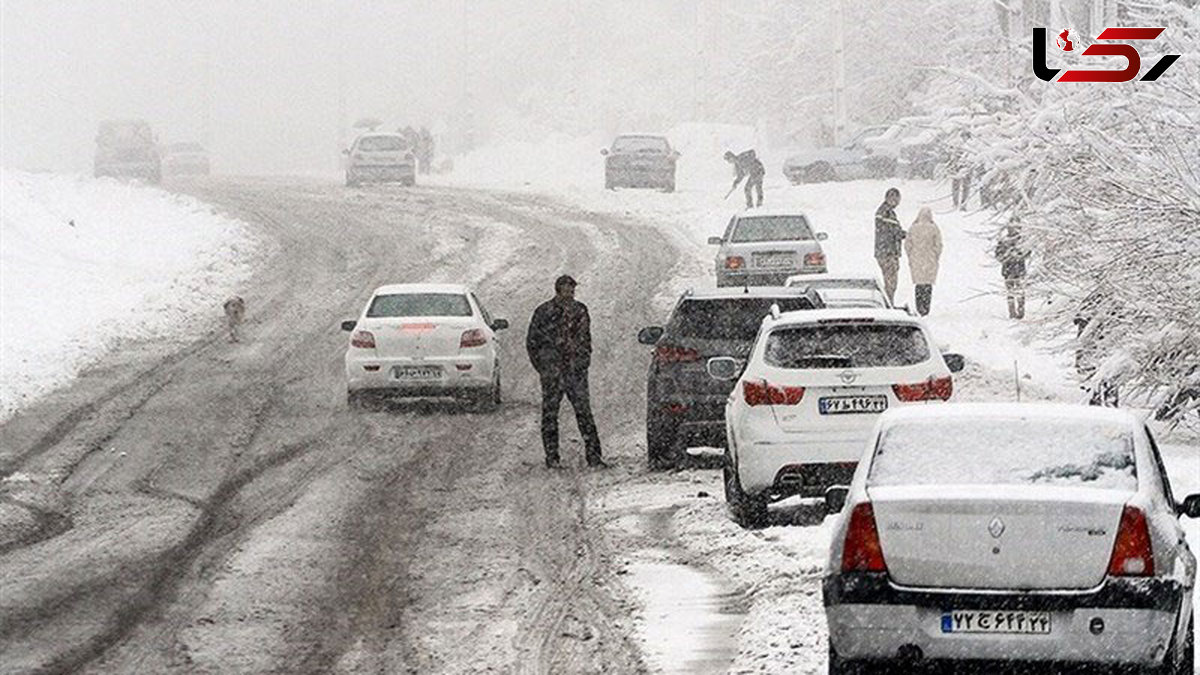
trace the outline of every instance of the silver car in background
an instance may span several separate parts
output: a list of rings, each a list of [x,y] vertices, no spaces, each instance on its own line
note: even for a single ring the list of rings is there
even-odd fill
[[[399,133],[371,132],[359,136],[349,149],[345,150],[346,160],[346,186],[354,186],[368,182],[399,182],[405,186],[415,186],[416,166],[415,155],[406,137]]]
[[[863,274],[825,274],[816,274],[796,275],[788,278],[784,285],[788,287],[795,287],[815,290],[822,299],[826,308],[892,308],[877,277]]]
[[[830,673],[908,672],[924,661],[971,664],[971,672],[998,672],[1000,662],[1063,666],[1118,666],[1125,672],[1192,674],[1194,663],[1193,591],[1197,566],[1178,519],[1200,516],[1200,494],[1176,502],[1150,429],[1131,414],[1115,409],[1067,405],[990,403],[905,407],[882,415],[849,488],[831,488],[826,495],[827,508],[842,512],[835,527],[823,587],[829,633]]]
[[[803,214],[795,212],[767,212],[760,209],[732,216],[722,237],[709,237],[708,244],[719,246],[715,262],[717,286],[782,286],[790,276],[798,274],[813,274],[826,272],[826,258],[820,242],[828,238],[824,232],[814,232],[808,220]]]

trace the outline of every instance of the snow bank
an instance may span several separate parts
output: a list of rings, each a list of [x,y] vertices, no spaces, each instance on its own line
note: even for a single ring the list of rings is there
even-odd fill
[[[70,381],[80,370],[125,339],[184,338],[212,329],[225,297],[239,290],[250,274],[249,258],[257,247],[244,224],[218,216],[199,201],[160,190],[111,180],[0,170],[0,422],[47,392]]]

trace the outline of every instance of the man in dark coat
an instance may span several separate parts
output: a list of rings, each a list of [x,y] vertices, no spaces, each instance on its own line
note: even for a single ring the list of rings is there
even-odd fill
[[[1025,298],[1024,281],[1026,274],[1026,262],[1031,254],[1024,245],[1019,224],[1014,222],[1008,225],[995,247],[995,256],[1001,264],[1001,272],[1005,282],[1009,317],[1015,319],[1023,319],[1025,315]]]
[[[875,256],[882,273],[884,284],[884,290],[890,304],[894,303],[894,296],[898,281],[899,261],[902,249],[901,244],[906,235],[894,210],[900,204],[900,191],[893,186],[886,191],[884,201],[877,210],[875,216],[875,238],[874,242]]]
[[[601,446],[590,403],[588,376],[591,354],[590,319],[586,305],[574,299],[576,280],[564,274],[555,281],[555,297],[537,307],[532,317],[527,334],[526,345],[530,361],[540,377],[542,392],[542,411],[541,426],[546,465],[550,468],[560,468],[558,415],[563,395],[567,397],[575,411],[577,423],[585,444],[586,457],[589,467],[607,467],[601,457]]]
[[[762,206],[763,198],[763,179],[765,175],[765,170],[761,161],[757,158],[754,150],[750,149],[740,154],[734,154],[731,150],[725,153],[724,158],[734,165],[736,173],[730,193],[732,192],[745,177],[746,181],[744,189],[747,208],[755,207],[755,202],[752,196],[752,190],[757,192],[757,206]]]

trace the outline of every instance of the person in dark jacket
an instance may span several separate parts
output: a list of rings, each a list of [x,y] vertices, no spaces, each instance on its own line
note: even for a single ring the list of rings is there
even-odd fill
[[[744,190],[747,208],[755,207],[755,203],[752,192],[756,191],[757,197],[757,206],[762,206],[763,200],[763,179],[765,175],[765,169],[762,163],[757,157],[754,150],[750,149],[740,154],[735,154],[731,151],[726,151],[724,158],[734,165],[736,173],[730,192],[734,190],[742,180],[746,179]]]
[[[1019,224],[1013,222],[1006,227],[995,248],[995,256],[1001,264],[1001,271],[1005,284],[1009,317],[1015,319],[1023,319],[1025,315],[1025,290],[1026,262],[1030,254],[1024,245]]]
[[[892,186],[886,192],[884,201],[877,210],[875,216],[875,236],[874,243],[875,257],[882,273],[884,284],[884,290],[890,304],[894,304],[894,296],[897,286],[898,272],[903,240],[906,235],[894,210],[900,203],[900,191]]]
[[[594,467],[607,467],[601,457],[601,446],[590,403],[588,376],[591,354],[590,319],[586,305],[574,299],[576,280],[564,274],[555,281],[555,297],[537,307],[532,317],[527,334],[526,347],[531,363],[540,376],[542,392],[542,408],[541,427],[546,466],[550,468],[560,468],[558,416],[564,394],[574,409],[578,426],[584,440],[587,464]]]

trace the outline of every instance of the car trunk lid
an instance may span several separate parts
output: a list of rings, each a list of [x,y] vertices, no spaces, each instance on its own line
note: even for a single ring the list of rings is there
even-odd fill
[[[417,359],[439,356],[452,356],[458,353],[463,332],[474,326],[475,322],[472,317],[414,317],[394,318],[365,318],[357,328],[371,332],[375,335],[376,353],[382,358],[402,358],[407,357]]]

